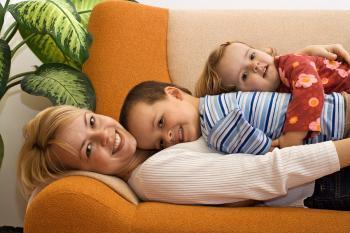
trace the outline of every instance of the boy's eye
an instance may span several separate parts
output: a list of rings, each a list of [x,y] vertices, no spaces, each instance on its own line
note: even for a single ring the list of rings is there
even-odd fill
[[[159,145],[160,150],[164,149],[164,143],[162,139],[161,138]]]
[[[89,158],[92,153],[92,145],[93,144],[89,143],[86,148],[86,156]]]
[[[164,119],[162,116],[158,123],[158,127],[161,128],[163,128],[164,124]]]
[[[244,82],[247,78],[247,73],[245,71],[242,75],[242,79]]]
[[[95,124],[95,117],[93,116],[91,116],[89,120],[89,123],[92,128]]]
[[[255,52],[253,52],[252,54],[251,52],[250,59],[251,60],[253,60],[255,57]]]

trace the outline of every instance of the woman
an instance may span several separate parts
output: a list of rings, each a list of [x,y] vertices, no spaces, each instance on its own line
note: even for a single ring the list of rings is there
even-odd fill
[[[134,137],[112,118],[70,106],[59,106],[48,108],[41,112],[27,124],[25,131],[25,142],[22,148],[19,163],[18,175],[21,183],[28,194],[37,186],[67,170],[84,170],[121,177],[131,185],[141,199],[184,204],[217,204],[234,203],[249,200],[266,200],[285,195],[290,189],[337,171],[342,168],[350,165],[350,154],[346,149],[350,147],[350,139],[332,142],[286,148],[281,150],[276,149],[265,156],[228,155],[224,156],[211,152],[201,139],[195,142],[180,144],[159,152],[150,158],[145,152],[137,151]]]

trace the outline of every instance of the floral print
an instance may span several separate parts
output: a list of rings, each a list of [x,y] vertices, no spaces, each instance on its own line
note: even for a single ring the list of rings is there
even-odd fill
[[[310,74],[306,74],[302,73],[303,74],[300,74],[297,81],[295,85],[295,87],[301,87],[306,88],[310,87],[313,83],[317,83],[318,80],[316,79],[315,75]]]
[[[288,54],[275,58],[275,63],[280,75],[281,83],[277,91],[282,92],[287,92],[292,93],[292,98],[288,106],[286,118],[284,126],[284,132],[297,131],[313,131],[308,135],[311,137],[318,134],[321,130],[320,121],[319,119],[321,115],[324,102],[324,93],[328,94],[332,92],[342,92],[344,91],[350,93],[350,69],[348,64],[337,61],[331,61],[320,57]]]

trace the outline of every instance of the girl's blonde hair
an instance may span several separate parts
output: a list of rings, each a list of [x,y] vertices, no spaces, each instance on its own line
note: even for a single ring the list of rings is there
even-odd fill
[[[228,92],[237,91],[237,88],[234,86],[226,87],[222,84],[221,79],[217,71],[217,67],[223,56],[226,48],[230,45],[234,43],[241,43],[253,48],[253,47],[243,42],[237,41],[230,41],[222,44],[217,48],[211,52],[207,60],[203,71],[201,75],[196,84],[195,91],[195,95],[198,97],[202,97],[206,95],[215,95]],[[273,48],[268,48],[264,51],[272,56],[276,56],[276,50]]]
[[[61,148],[71,153],[75,152],[73,148],[68,143],[61,140],[57,140],[55,137],[56,132],[63,126],[71,122],[78,117],[81,110],[72,106],[63,105],[59,106],[50,107],[40,112],[26,124],[23,130],[24,136],[24,143],[20,151],[17,167],[17,177],[20,188],[24,196],[28,198],[35,188],[48,182],[49,180],[57,178],[58,175],[63,173],[66,169],[64,166],[59,163],[58,155],[52,150],[52,145],[56,145]]]

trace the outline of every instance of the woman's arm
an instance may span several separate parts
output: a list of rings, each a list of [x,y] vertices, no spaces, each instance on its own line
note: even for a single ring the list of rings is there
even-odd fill
[[[343,59],[349,64],[350,64],[350,55],[341,44],[331,44],[327,45],[311,45],[299,50],[296,53],[307,55],[324,57],[330,60]]]
[[[335,144],[328,142],[310,145],[297,146],[281,149],[276,149],[272,152],[259,156],[250,156],[239,154],[232,154],[226,155],[215,153],[208,149],[203,139],[193,142],[179,144],[162,151],[152,156],[135,170],[128,182],[142,200],[159,201],[181,204],[216,204],[231,203],[249,200],[266,200],[285,195],[289,189],[312,181],[316,179],[335,172],[339,170],[339,162],[337,150],[342,158],[342,165],[346,164],[345,158],[349,159],[350,152],[346,153],[345,147],[350,145],[350,140],[345,143]]]
[[[340,168],[342,168],[350,166],[350,149],[349,151],[350,145],[350,138],[348,138],[337,141],[332,142],[334,143],[339,160]]]

